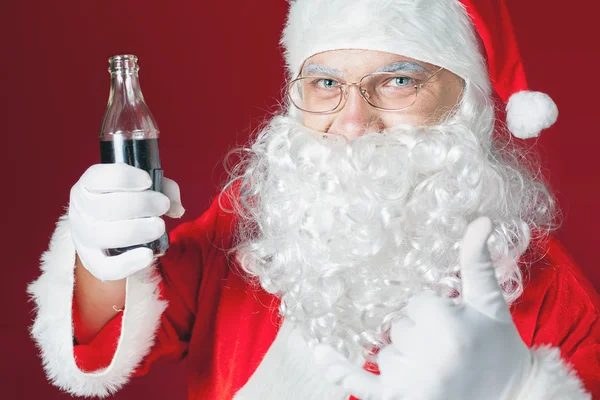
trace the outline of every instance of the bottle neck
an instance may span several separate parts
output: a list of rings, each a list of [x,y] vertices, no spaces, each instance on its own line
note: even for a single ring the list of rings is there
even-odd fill
[[[142,93],[138,75],[139,68],[136,57],[132,55],[120,55],[109,58],[109,72],[111,76],[111,84],[108,104],[99,133],[100,141],[108,141],[126,139],[158,139],[159,129],[153,117],[144,100]]]
[[[120,71],[111,73],[111,86],[109,100],[109,105],[116,101],[122,104],[127,104],[134,106],[139,104],[144,101],[137,71]]]

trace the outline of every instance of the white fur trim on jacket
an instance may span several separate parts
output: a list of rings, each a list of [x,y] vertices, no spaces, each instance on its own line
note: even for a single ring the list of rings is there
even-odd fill
[[[146,268],[127,279],[127,290],[121,335],[113,360],[107,368],[89,373],[81,371],[76,365],[73,349],[72,303],[74,280],[75,250],[72,240],[68,215],[59,219],[56,229],[50,241],[49,248],[41,257],[41,276],[28,286],[28,291],[36,306],[36,316],[31,329],[31,335],[40,350],[44,368],[50,382],[73,395],[105,397],[115,392],[122,387],[154,344],[155,335],[160,322],[160,317],[166,307],[166,302],[159,299],[159,278],[153,274],[154,267]]]
[[[590,394],[586,392],[580,380],[569,364],[562,359],[559,349],[546,346],[532,349],[533,363],[533,367],[530,374],[516,399],[505,399],[508,400],[591,400],[592,398]]]
[[[315,362],[312,351],[298,329],[291,322],[284,320],[275,340],[270,347],[256,371],[242,389],[234,396],[234,400],[324,400],[344,400],[350,396],[341,388],[324,379],[324,373]]]
[[[313,352],[292,323],[285,320],[275,340],[259,366],[245,386],[235,395],[234,400],[253,400],[257,399],[268,400],[307,400],[336,399],[341,400],[349,397],[342,389],[330,383],[323,377],[324,373],[314,361]],[[532,349],[533,366],[518,394],[506,394],[504,400],[591,400],[591,395],[586,392],[581,382],[574,371],[561,357],[559,348],[544,347]]]

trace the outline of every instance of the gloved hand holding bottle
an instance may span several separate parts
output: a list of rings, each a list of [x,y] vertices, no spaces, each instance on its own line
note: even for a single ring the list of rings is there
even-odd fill
[[[99,132],[101,164],[92,165],[71,189],[68,219],[71,227],[71,237],[76,251],[74,296],[79,312],[80,324],[85,330],[76,332],[77,339],[89,340],[124,307],[126,294],[126,279],[133,274],[152,265],[154,259],[166,252],[169,242],[162,215],[178,218],[184,214],[178,184],[163,176],[158,149],[159,129],[144,99],[139,82],[137,57],[133,55],[117,55],[109,59],[109,72],[112,78],[109,99]]]
[[[123,163],[92,165],[72,188],[70,197],[69,216],[72,231],[71,235],[79,258],[84,266],[93,276],[102,281],[110,281],[123,279],[151,264],[155,254],[151,248],[139,245],[155,241],[165,234],[165,223],[160,217],[164,215],[175,218],[181,217],[184,212],[177,183],[167,178],[162,178],[163,193],[151,190],[152,180],[146,171]],[[108,255],[107,249],[135,247],[115,256]]]

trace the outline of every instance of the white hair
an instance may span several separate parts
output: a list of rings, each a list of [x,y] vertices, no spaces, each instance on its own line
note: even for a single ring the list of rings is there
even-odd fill
[[[512,302],[522,293],[523,285],[519,260],[534,235],[544,237],[554,226],[555,204],[546,186],[522,164],[520,153],[494,139],[494,106],[486,94],[467,82],[460,103],[442,124],[424,127],[397,126],[382,132],[370,132],[350,142],[338,136],[311,131],[287,112],[272,119],[250,146],[244,149],[242,159],[230,172],[229,186],[236,185],[232,201],[238,220],[235,251],[242,267],[267,291],[281,297],[281,314],[301,327],[308,339],[331,344],[347,355],[355,357],[360,349],[369,351],[388,342],[387,332],[391,320],[396,317],[411,297],[424,290],[433,290],[444,296],[460,299],[459,244],[468,223],[482,215],[490,216],[495,226],[489,245],[506,301]]]

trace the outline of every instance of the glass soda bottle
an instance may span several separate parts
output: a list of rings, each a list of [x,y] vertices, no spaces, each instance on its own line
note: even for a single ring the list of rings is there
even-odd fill
[[[159,129],[143,97],[138,76],[139,66],[135,55],[128,54],[109,57],[109,72],[111,76],[111,85],[109,99],[99,132],[101,163],[113,163],[122,162],[147,171],[150,175],[153,182],[151,190],[162,191],[162,183],[163,171],[160,163],[158,142],[159,138]],[[155,255],[163,255],[170,244],[167,233],[153,242],[129,247],[105,250],[111,256],[120,254],[130,249],[144,246],[152,249]]]

